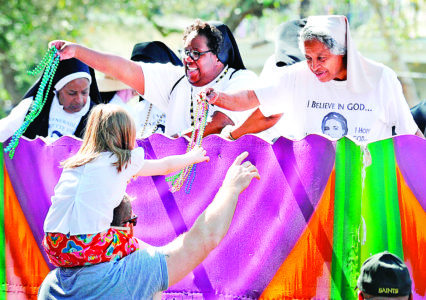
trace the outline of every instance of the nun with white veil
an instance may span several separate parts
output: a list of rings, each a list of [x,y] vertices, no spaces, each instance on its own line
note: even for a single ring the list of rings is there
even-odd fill
[[[243,91],[223,92],[209,88],[205,90],[209,103],[231,110],[244,110],[259,106],[260,110],[265,117],[279,113],[284,113],[283,117],[288,118],[287,124],[292,124],[290,129],[295,139],[299,139],[309,134],[324,134],[332,137],[331,133],[334,127],[338,128],[338,122],[329,121],[324,125],[324,120],[331,112],[347,125],[347,130],[340,131],[360,144],[388,138],[394,135],[413,134],[422,135],[414,121],[395,72],[386,66],[363,57],[357,50],[351,37],[348,21],[345,16],[329,15],[327,16],[310,16],[300,35],[300,48],[306,60],[287,67],[282,72],[276,73],[270,72],[256,89]],[[333,134],[333,138],[341,138],[342,134],[337,137]]]
[[[28,126],[23,133],[23,136],[33,139],[38,136],[46,138],[47,141],[53,141],[64,135],[73,135],[82,139],[88,115],[92,107],[97,104],[101,103],[101,100],[95,76],[94,70],[82,62],[76,59],[71,59],[66,61],[60,61],[53,78],[50,88],[43,91],[42,97],[46,100],[39,114]],[[33,104],[40,88],[43,76],[42,75],[26,93],[21,101],[11,112],[8,116],[0,120],[0,142],[4,142],[16,132],[24,122],[26,115],[30,113]]]

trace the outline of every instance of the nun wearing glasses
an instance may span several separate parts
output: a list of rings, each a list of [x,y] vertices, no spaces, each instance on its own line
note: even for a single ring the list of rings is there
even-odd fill
[[[191,128],[194,124],[197,101],[197,97],[204,87],[211,87],[222,90],[246,89],[251,87],[256,83],[258,78],[255,73],[246,69],[244,65],[235,40],[230,30],[225,24],[218,22],[204,22],[198,19],[185,30],[183,38],[184,45],[180,52],[183,60],[183,67],[169,64],[135,62],[119,56],[93,50],[81,45],[59,40],[50,42],[50,46],[55,46],[59,51],[61,59],[66,59],[74,57],[83,61],[98,71],[108,74],[121,81],[137,91],[144,99],[150,102],[166,113],[165,135],[174,137],[191,133]],[[233,112],[218,107],[210,106],[207,126],[204,131],[204,136],[215,133],[219,134],[226,125],[233,125],[238,122],[243,121],[253,112]]]

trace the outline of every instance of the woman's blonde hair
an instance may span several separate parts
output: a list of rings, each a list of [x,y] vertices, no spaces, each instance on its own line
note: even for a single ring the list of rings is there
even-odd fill
[[[131,158],[131,150],[134,148],[136,136],[136,130],[134,121],[131,115],[124,109],[118,105],[110,104],[98,104],[90,112],[84,135],[83,142],[78,152],[73,156],[62,162],[62,167],[67,168],[73,168],[81,166],[94,160],[103,152],[111,152],[119,159],[112,165],[117,167],[117,171],[121,173],[122,167],[126,168]]]

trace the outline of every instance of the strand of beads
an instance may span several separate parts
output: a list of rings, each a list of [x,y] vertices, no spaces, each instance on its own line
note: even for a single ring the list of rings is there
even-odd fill
[[[144,134],[144,133],[148,123],[152,108],[153,104],[151,103],[150,102],[149,108],[147,113],[147,117],[144,125],[142,129],[141,133],[140,135],[142,139]]]
[[[195,165],[197,164],[193,165],[190,175],[189,174],[190,178],[186,183],[185,192],[187,194],[189,194],[192,188],[193,183],[195,178],[196,169],[197,165]]]
[[[199,124],[203,124],[204,125],[200,125],[198,129],[198,133],[196,143],[197,145],[201,146],[203,136],[206,123],[207,123],[208,109],[208,102],[204,99],[202,99],[202,104],[201,102],[202,107],[201,111],[202,111],[201,115],[198,116]],[[190,178],[187,182],[187,183],[185,190],[185,194],[189,194],[192,188],[193,182],[195,178],[196,172],[196,165],[193,165],[193,166],[190,172]]]
[[[198,103],[196,107],[196,121],[193,127],[190,141],[187,148],[187,153],[191,150],[196,146],[201,146],[205,127],[207,122],[208,110],[208,103],[205,99],[201,99]],[[195,177],[195,171],[194,165],[190,165],[181,170],[179,173],[174,176],[167,178],[166,181],[172,181],[172,186],[170,190],[171,192],[175,192],[180,190],[186,180],[188,176],[192,172],[192,177]],[[192,183],[194,179],[193,178],[189,183],[189,189],[188,185],[185,191],[188,195],[192,187]]]
[[[39,115],[47,99],[48,93],[50,90],[53,78],[59,63],[59,55],[57,55],[57,50],[55,47],[51,47],[41,61],[36,67],[33,71],[28,71],[28,74],[35,75],[41,72],[45,67],[45,71],[43,74],[39,88],[29,110],[29,113],[27,114],[23,123],[20,127],[14,134],[11,139],[8,145],[4,150],[6,153],[9,152],[9,156],[12,160],[13,157],[20,138],[34,119]]]

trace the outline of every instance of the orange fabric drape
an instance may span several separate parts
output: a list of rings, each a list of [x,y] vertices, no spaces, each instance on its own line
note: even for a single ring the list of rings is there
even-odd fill
[[[37,245],[40,241],[35,241],[34,237],[23,213],[8,175],[5,167],[4,170],[4,224],[6,240],[6,262],[7,290],[7,298],[20,299],[36,299],[38,289],[43,280],[50,270],[45,261]]]
[[[330,271],[332,256],[333,239],[334,197],[335,171],[333,171],[329,179],[321,199],[305,230],[300,238],[287,258],[280,267],[268,286],[261,295],[260,299],[295,299],[293,298],[306,299],[307,294],[309,299],[318,295],[330,294]],[[315,265],[309,264],[313,261],[316,261]],[[292,273],[292,277],[287,275]]]
[[[397,169],[397,173],[399,200],[401,223],[401,230],[405,262],[410,269],[413,282],[413,290],[419,295],[426,297],[426,272],[425,268],[426,264],[426,213],[406,183],[399,169]],[[415,283],[424,283],[419,285],[414,286]]]

